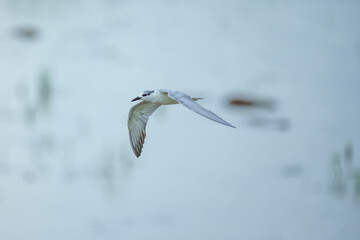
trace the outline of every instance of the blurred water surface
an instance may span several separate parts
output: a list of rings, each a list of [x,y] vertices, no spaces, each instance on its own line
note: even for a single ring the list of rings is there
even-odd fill
[[[291,239],[359,239],[360,205],[360,107],[360,34],[358,30],[360,3],[356,1],[198,1],[116,1],[112,0],[40,1],[1,0],[0,8],[0,239]],[[195,97],[203,97],[202,104],[236,126],[237,129],[228,128],[201,117],[180,106],[161,107],[150,119],[143,154],[139,160],[135,158],[128,143],[127,114],[133,104],[129,101],[144,89],[168,88],[183,91]],[[254,94],[250,101],[272,99],[271,109],[229,105],[229,99],[240,96],[239,92]]]

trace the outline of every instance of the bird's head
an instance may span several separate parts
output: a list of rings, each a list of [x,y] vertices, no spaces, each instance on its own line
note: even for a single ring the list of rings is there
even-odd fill
[[[138,96],[131,101],[132,102],[138,100],[147,100],[148,97],[153,93],[155,92],[153,91],[146,90],[142,92],[138,95],[140,96]]]

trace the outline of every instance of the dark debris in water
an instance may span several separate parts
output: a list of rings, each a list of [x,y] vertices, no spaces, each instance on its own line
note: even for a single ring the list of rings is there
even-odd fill
[[[331,193],[339,197],[344,198],[350,196],[352,196],[356,201],[360,200],[360,166],[356,165],[354,154],[351,142],[344,145],[343,152],[335,152],[332,157],[331,166],[331,171],[329,187]]]
[[[36,94],[35,99],[29,99],[28,88],[26,85],[19,85],[18,89],[17,89],[16,93],[19,99],[24,102],[23,109],[23,116],[26,123],[32,123],[36,121],[39,116],[44,113],[48,113],[51,107],[53,97],[54,89],[51,77],[49,70],[43,70],[39,75],[35,86],[35,90]]]
[[[249,120],[249,124],[252,126],[259,127],[267,129],[271,129],[275,130],[284,131],[288,130],[290,127],[290,122],[288,119],[282,118],[264,118],[266,117],[260,118],[252,118]]]
[[[19,38],[19,39],[29,41],[33,41],[38,39],[40,35],[40,33],[39,29],[34,26],[28,25],[23,25],[21,26],[17,26],[12,29],[14,37]]]
[[[227,97],[227,105],[231,106],[231,110],[242,110],[241,115],[242,117],[246,117],[249,126],[254,127],[270,130],[285,131],[290,128],[290,120],[285,117],[277,117],[273,116],[274,112],[278,109],[277,102],[273,98],[256,96],[254,94],[238,93],[236,94],[232,94]]]
[[[53,92],[53,87],[51,81],[50,72],[46,70],[47,71],[43,71],[40,75],[38,83],[38,96],[39,106],[44,110],[48,110],[49,106],[50,105]]]
[[[236,107],[243,108],[256,108],[270,110],[276,110],[276,103],[273,99],[269,99],[258,97],[251,96],[247,94],[238,94],[229,98],[228,101],[229,105]]]
[[[353,185],[353,192],[354,190],[356,200],[359,200],[360,198],[360,169],[358,169],[358,170],[354,172],[352,177]]]
[[[351,142],[348,142],[345,147],[344,152],[344,157],[345,161],[348,161],[346,162],[351,163],[353,160],[353,148]]]

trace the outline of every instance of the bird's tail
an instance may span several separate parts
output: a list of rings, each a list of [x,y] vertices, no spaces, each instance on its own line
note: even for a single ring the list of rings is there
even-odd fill
[[[195,101],[200,100],[204,98],[193,98],[191,99]]]

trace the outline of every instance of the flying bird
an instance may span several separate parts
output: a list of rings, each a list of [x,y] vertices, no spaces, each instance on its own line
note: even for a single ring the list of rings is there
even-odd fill
[[[162,89],[152,90],[153,91],[146,90],[131,101],[143,100],[141,102],[135,105],[130,109],[128,117],[128,125],[130,141],[132,149],[136,156],[138,158],[141,154],[144,142],[146,135],[146,126],[149,118],[157,108],[163,105],[181,104],[193,111],[209,119],[224,125],[235,128],[235,127],[218,116],[212,112],[206,109],[199,104],[194,102],[202,98],[192,98],[182,92]]]

